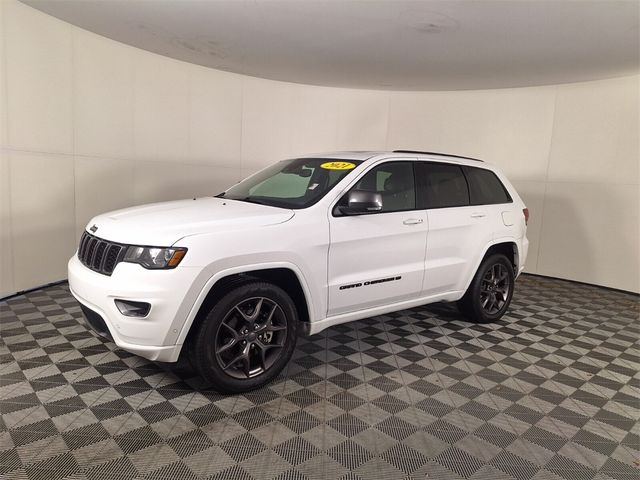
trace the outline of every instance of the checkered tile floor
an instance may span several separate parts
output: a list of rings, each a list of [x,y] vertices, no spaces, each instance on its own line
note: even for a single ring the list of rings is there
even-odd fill
[[[300,342],[293,360],[281,377],[267,388],[242,396],[223,396],[210,392],[187,368],[153,363],[127,353],[86,330],[78,306],[65,285],[51,287],[0,303],[0,479],[271,479],[567,479],[640,479],[640,358],[639,297],[556,280],[525,276],[520,279],[509,314],[497,324],[475,325],[463,321],[453,306],[441,305],[417,308],[336,327]]]

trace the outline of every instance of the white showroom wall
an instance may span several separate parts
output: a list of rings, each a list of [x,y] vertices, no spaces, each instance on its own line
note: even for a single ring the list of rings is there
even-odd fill
[[[276,82],[217,71],[152,54],[94,35],[12,0],[0,1],[0,140],[0,295],[66,278],[66,260],[73,254],[81,231],[94,214],[134,204],[217,193],[257,169],[279,159],[305,153],[349,149],[427,149],[481,157],[504,168],[533,212],[529,232],[531,247],[527,271],[640,292],[639,163],[639,76],[564,85],[498,90],[444,92],[399,92],[340,89]]]

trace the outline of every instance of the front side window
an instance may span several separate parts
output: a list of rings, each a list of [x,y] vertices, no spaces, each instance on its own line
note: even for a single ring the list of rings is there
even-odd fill
[[[327,194],[334,186],[354,169],[362,161],[313,158],[304,158],[281,161],[240,182],[217,197],[284,208],[299,209],[311,206]]]
[[[418,163],[418,174],[420,189],[420,208],[439,208],[456,207],[469,205],[469,193],[466,180],[461,167],[457,165],[425,162]]]
[[[502,183],[492,171],[480,168],[470,167],[465,167],[465,172],[469,185],[471,204],[474,205],[495,204],[510,203],[512,200]]]
[[[364,175],[352,189],[357,190],[380,193],[382,198],[382,209],[379,213],[409,210],[416,209],[415,186],[415,182],[412,162],[389,162],[376,167]],[[347,195],[340,200],[339,204],[346,204]]]

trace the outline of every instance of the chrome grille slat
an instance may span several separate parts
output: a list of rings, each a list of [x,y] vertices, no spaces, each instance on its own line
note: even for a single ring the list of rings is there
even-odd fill
[[[85,233],[81,242],[81,245],[79,251],[79,258],[84,262],[82,263],[86,263],[86,255],[90,239],[89,235]]]
[[[100,271],[106,247],[107,245],[105,241],[99,240],[95,249],[94,254],[92,261],[93,268],[97,271]]]
[[[86,254],[86,250],[88,246],[88,243],[90,239],[90,237],[85,235],[84,242],[82,246],[82,253],[83,255]]]
[[[119,257],[121,250],[122,252],[122,247],[113,243],[109,248],[105,256],[104,270],[110,272],[114,269]]]
[[[95,237],[89,240],[89,244],[87,248],[87,254],[86,256],[87,266],[92,266],[93,264],[93,257],[98,241]]]
[[[118,263],[122,260],[127,246],[117,243],[108,241],[94,236],[85,231],[81,238],[78,250],[78,258],[85,266],[96,272],[110,276]]]
[[[86,249],[86,243],[88,238],[86,234],[83,233],[78,250],[78,256],[81,260],[83,258],[85,247]]]

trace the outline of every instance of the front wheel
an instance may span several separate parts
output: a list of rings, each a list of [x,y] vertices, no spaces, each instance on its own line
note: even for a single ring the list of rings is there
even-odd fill
[[[237,287],[225,294],[212,308],[200,326],[190,347],[191,360],[202,377],[211,383],[213,388],[222,393],[241,393],[263,386],[280,373],[292,356],[296,343],[298,319],[296,308],[292,300],[280,287],[264,282],[252,282]]]
[[[495,254],[485,259],[480,266],[464,296],[459,302],[459,306],[464,315],[471,320],[482,323],[494,321],[502,317],[508,308],[511,301],[514,289],[515,278],[513,266],[506,256],[501,254]]]

